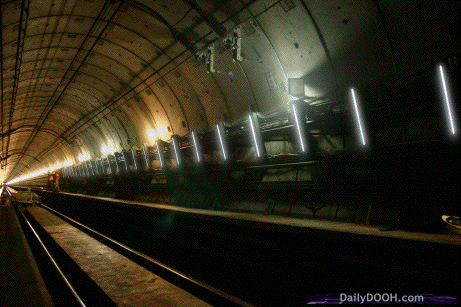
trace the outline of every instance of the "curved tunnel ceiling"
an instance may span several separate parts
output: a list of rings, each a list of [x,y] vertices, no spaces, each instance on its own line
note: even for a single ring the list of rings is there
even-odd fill
[[[326,100],[342,97],[349,86],[374,83],[387,84],[409,77],[458,52],[460,46],[459,33],[454,26],[460,18],[459,1],[341,0],[322,1],[306,0],[221,0],[136,1],[60,0],[1,1],[1,93],[2,179],[12,179],[25,173],[76,157],[84,151],[93,157],[101,155],[101,146],[112,141],[118,151],[147,142],[147,129],[165,130],[161,137],[167,141],[172,134],[185,135],[192,129],[210,130],[219,121],[234,122],[243,118],[250,109],[266,114],[284,107],[292,99],[287,92],[287,78],[304,78],[306,95]],[[231,53],[221,41],[239,26],[242,34],[242,61],[234,62]],[[207,73],[206,67],[195,55],[212,44],[215,49],[215,73]]]

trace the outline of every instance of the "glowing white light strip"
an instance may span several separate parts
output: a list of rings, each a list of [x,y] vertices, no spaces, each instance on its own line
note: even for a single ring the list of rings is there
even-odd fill
[[[147,158],[146,147],[145,149],[146,145],[145,143],[142,147],[143,153],[145,160],[146,164],[146,168],[149,169],[148,156]]]
[[[83,161],[83,167],[85,171],[85,174],[88,178],[90,175],[90,174],[87,166]]]
[[[192,135],[195,149],[197,158],[197,161],[200,162],[200,158],[198,150],[198,146],[196,141],[194,131],[192,131]]]
[[[100,173],[97,163],[97,161],[98,160],[94,159],[92,164],[95,172],[96,173],[94,174],[98,176]]]
[[[305,152],[305,149],[303,139],[301,133],[300,125],[299,124],[298,117],[296,109],[296,105],[294,104],[293,105],[294,116],[295,118],[297,128],[300,141],[301,146],[302,148],[302,152]]]
[[[351,91],[353,99],[355,109],[360,131],[362,142],[363,145],[366,145],[364,134],[363,132],[361,119],[359,114],[358,107],[357,103],[354,89],[351,89]]]
[[[94,172],[91,162],[92,161],[87,161],[87,162],[90,167],[89,168],[90,172],[92,175],[93,177],[95,175]]]
[[[445,98],[450,123],[451,129],[453,135],[456,133],[453,120],[450,102],[449,103],[449,98],[446,84],[443,69],[444,68],[440,65],[440,67],[439,65],[442,82]]]
[[[123,150],[122,155],[124,159],[123,161],[124,161],[126,171],[128,171],[128,168],[126,156],[125,152]]]
[[[176,157],[177,164],[179,167],[180,163],[179,158],[176,146],[176,138],[173,138],[172,141],[174,148],[175,155]]]
[[[132,154],[135,167],[136,170],[138,170],[136,159],[135,155],[134,150],[132,147],[131,150]]]
[[[105,171],[104,162],[102,157],[100,160],[99,160],[102,171],[101,174],[104,175],[105,175],[106,172]]]
[[[249,114],[249,119],[253,135],[253,137],[256,149],[257,155],[259,157],[260,157],[260,153],[255,132],[254,125],[252,120],[252,116],[250,115]]]
[[[90,163],[94,171],[95,176],[96,175],[99,175],[99,170],[97,166],[97,160],[93,159],[95,160],[90,161]]]
[[[109,168],[108,166],[109,174],[112,174],[112,171],[109,158],[108,156],[106,157],[108,164]]]
[[[161,153],[158,143],[158,141],[155,142],[156,144],[158,154],[161,167],[163,168],[164,166],[162,155],[162,151]]]
[[[118,162],[118,159],[116,155],[115,154],[114,152],[113,157],[114,155],[114,159],[116,166],[116,173],[120,173]]]
[[[224,160],[227,160],[226,154],[222,138],[220,130],[219,125],[217,125],[217,129],[218,133],[221,146]]]

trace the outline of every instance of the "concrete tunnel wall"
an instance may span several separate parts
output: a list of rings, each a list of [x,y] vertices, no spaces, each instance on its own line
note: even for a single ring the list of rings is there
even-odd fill
[[[35,125],[42,122],[27,114],[48,110],[50,113],[28,147],[22,147],[23,139],[30,136],[25,132],[11,134],[10,147],[26,150],[28,154],[10,158],[6,176],[10,179],[47,166],[70,159],[76,162],[79,154],[86,152],[93,158],[102,155],[101,146],[113,141],[116,151],[151,142],[146,135],[149,128],[162,132],[161,138],[167,142],[173,134],[186,135],[193,129],[210,130],[220,121],[232,123],[243,119],[251,108],[265,115],[286,107],[293,98],[287,92],[287,78],[304,78],[306,96],[327,100],[344,98],[350,86],[390,87],[423,71],[432,69],[436,62],[446,60],[459,51],[459,38],[454,25],[459,18],[460,8],[457,1],[389,1],[356,0],[320,1],[202,1],[194,1],[208,19],[204,18],[199,10],[182,1],[114,1],[110,3],[101,1],[30,1],[28,24],[24,44],[13,125]],[[21,9],[19,0],[2,2],[3,84],[5,100],[12,94],[16,53],[16,42]],[[242,61],[234,62],[229,50],[220,45],[220,40],[238,26],[242,29]],[[197,60],[188,40],[199,51],[215,39],[215,73],[207,73],[205,65]],[[47,88],[61,90],[62,81],[71,81],[53,110],[47,104],[56,98]],[[45,129],[56,131],[62,138],[45,133]],[[47,67],[45,76],[41,75],[40,67]]]

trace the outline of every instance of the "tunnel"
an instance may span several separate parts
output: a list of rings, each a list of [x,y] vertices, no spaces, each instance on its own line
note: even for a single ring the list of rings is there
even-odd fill
[[[171,265],[253,304],[266,306],[305,301],[309,293],[386,291],[371,281],[365,286],[345,273],[330,281],[319,272],[323,269],[334,275],[339,269],[376,272],[381,261],[388,269],[382,280],[393,280],[390,276],[403,276],[388,289],[421,293],[433,289],[424,282],[407,282],[420,276],[407,268],[409,257],[418,253],[415,272],[429,266],[437,291],[455,292],[459,277],[447,282],[440,274],[441,267],[424,262],[446,257],[446,266],[459,255],[460,238],[447,225],[446,216],[459,221],[460,211],[457,193],[459,189],[459,84],[461,39],[459,31],[460,1],[338,0],[321,1],[309,0],[80,0],[1,0],[0,64],[1,102],[1,185],[13,193],[30,192],[44,205],[103,233],[101,217],[110,215],[127,225],[113,232],[127,246],[140,228],[151,228],[171,241],[203,242],[233,258],[232,248],[219,246],[211,230],[226,232],[223,236],[248,238],[248,257],[260,259],[258,264],[277,277],[307,263],[324,263],[308,272],[319,283],[312,287],[299,276],[262,284],[273,294],[265,298],[250,286],[226,286],[240,279],[210,277],[196,264],[174,259]],[[295,296],[287,295],[280,283],[297,283]],[[20,222],[21,212],[33,210],[12,197]],[[152,258],[168,259],[169,243],[155,243],[166,251]],[[260,254],[269,249],[273,237],[273,259],[266,262]],[[402,246],[394,260],[384,256],[395,246]],[[356,250],[350,255],[337,258],[330,255],[347,250]],[[188,254],[187,249],[174,246],[169,253]],[[244,278],[258,283],[257,270]],[[275,264],[285,257],[292,259],[286,267]],[[319,252],[302,250],[301,246],[318,246]],[[200,248],[189,252],[200,259]],[[147,254],[139,242],[132,244]],[[297,222],[309,225],[298,229]]]

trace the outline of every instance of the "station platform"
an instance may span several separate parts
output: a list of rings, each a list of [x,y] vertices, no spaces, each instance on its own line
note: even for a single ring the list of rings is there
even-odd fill
[[[447,232],[433,233],[415,232],[342,222],[251,213],[242,213],[191,208],[169,205],[60,192],[37,191],[46,206],[109,236],[128,246],[203,282],[234,295],[256,306],[280,306],[282,302],[291,302],[293,306],[305,300],[307,293],[371,292],[440,293],[459,289],[459,278],[455,275],[447,278],[446,270],[457,271],[461,252],[461,236]]]
[[[267,224],[267,226],[284,226],[305,228],[342,233],[398,239],[413,241],[454,245],[461,245],[461,235],[447,232],[441,233],[436,233],[416,232],[397,229],[393,230],[389,228],[378,226],[372,226],[352,223],[315,219],[311,219],[262,214],[258,213],[245,213],[218,211],[180,207],[172,205],[151,203],[138,201],[113,199],[105,197],[101,197],[67,193],[60,193],[60,194],[116,203],[131,206],[142,206],[167,211],[174,211],[180,213],[196,215],[213,218],[221,218],[234,220],[240,222],[251,222]],[[442,222],[442,216],[439,221]]]
[[[33,256],[14,210],[8,200],[0,205],[0,302],[0,306],[54,306],[53,302],[43,280]]]

